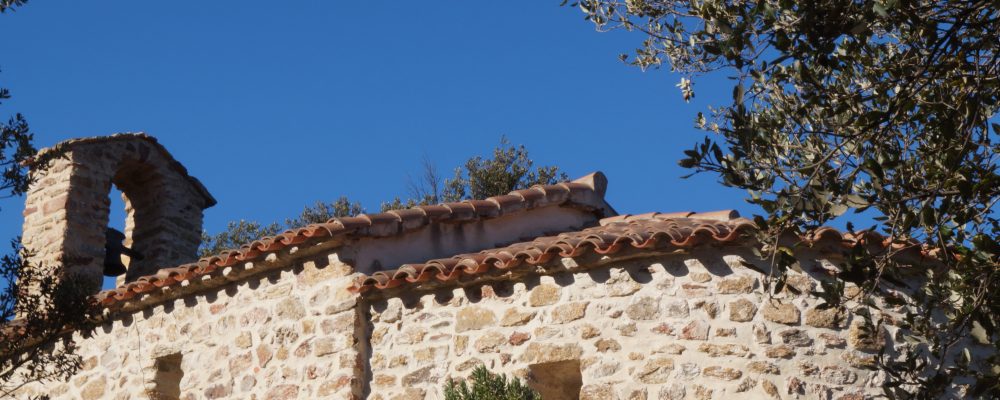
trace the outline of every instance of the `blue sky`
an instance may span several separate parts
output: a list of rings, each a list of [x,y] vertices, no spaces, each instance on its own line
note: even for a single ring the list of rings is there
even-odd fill
[[[142,130],[157,137],[220,201],[206,213],[206,229],[217,232],[230,220],[245,218],[269,222],[296,215],[304,205],[347,195],[376,212],[380,202],[405,193],[408,173],[417,170],[425,154],[444,172],[473,155],[488,153],[504,134],[514,143],[526,145],[536,163],[560,165],[573,178],[600,169],[610,177],[608,199],[621,212],[737,209],[749,215],[742,191],[720,187],[713,176],[679,179],[686,172],[675,164],[684,150],[705,135],[692,127],[696,112],[727,101],[730,90],[724,76],[696,80],[697,98],[686,105],[674,85],[680,77],[665,70],[644,72],[622,64],[616,56],[638,46],[643,37],[625,32],[597,33],[577,9],[558,6],[559,0],[506,2],[446,2],[218,1],[191,3],[116,1],[33,1],[16,12],[0,15],[0,33],[5,38],[0,60],[0,86],[10,88],[14,98],[0,108],[0,117],[19,111],[29,119],[40,148],[68,138]],[[0,201],[0,239],[20,234],[22,197]]]

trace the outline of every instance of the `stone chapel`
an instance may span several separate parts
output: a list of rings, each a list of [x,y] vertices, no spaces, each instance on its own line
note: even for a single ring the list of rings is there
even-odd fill
[[[57,264],[94,287],[94,299],[107,317],[91,336],[76,335],[84,365],[69,382],[26,385],[24,395],[46,394],[55,399],[380,399],[441,399],[446,380],[464,378],[477,364],[524,380],[548,399],[860,399],[880,396],[885,376],[876,367],[877,353],[906,351],[905,328],[894,323],[908,306],[883,306],[876,328],[866,324],[855,301],[840,307],[821,307],[820,284],[838,270],[843,248],[858,245],[858,238],[827,228],[803,240],[795,249],[800,268],[787,279],[788,290],[770,294],[762,288],[770,264],[753,256],[748,235],[756,226],[733,211],[620,214],[605,200],[608,180],[600,171],[569,182],[518,190],[501,196],[341,218],[288,231],[197,260],[203,210],[216,204],[214,197],[154,138],[140,133],[69,140],[56,146],[64,153],[39,172],[25,202],[23,241],[34,253],[33,263]],[[116,288],[100,291],[112,184],[121,189],[126,205],[125,246],[143,254],[143,260],[131,260]],[[911,253],[913,278],[919,280],[923,256],[918,248]],[[911,287],[900,286],[897,295],[905,299]],[[857,297],[859,288],[848,285],[846,294]]]

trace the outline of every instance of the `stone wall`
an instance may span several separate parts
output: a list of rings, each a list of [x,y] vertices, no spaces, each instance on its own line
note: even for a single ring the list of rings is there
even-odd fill
[[[895,326],[872,328],[856,313],[840,308],[822,308],[820,299],[810,293],[821,289],[815,277],[793,272],[788,281],[790,289],[771,297],[762,290],[762,273],[742,266],[737,255],[709,251],[689,256],[667,256],[635,261],[610,262],[608,267],[530,278],[518,283],[503,282],[372,302],[371,399],[404,399],[441,398],[443,381],[467,376],[475,365],[484,364],[492,370],[520,376],[539,388],[552,387],[553,376],[537,378],[549,369],[579,364],[580,382],[556,382],[554,386],[581,387],[581,399],[660,399],[787,398],[860,399],[880,395],[884,376],[875,370],[876,354],[885,345],[891,355],[907,346],[890,339],[903,333]],[[861,305],[849,301],[846,308],[863,313]],[[847,295],[857,296],[857,286],[848,286]],[[884,317],[899,320],[898,313]],[[884,315],[872,312],[875,321]],[[815,273],[823,270],[812,262]]]
[[[626,399],[793,398],[854,399],[878,397],[885,375],[876,369],[876,354],[884,348],[889,355],[905,354],[908,345],[901,338],[906,331],[894,325],[907,309],[901,306],[883,314],[848,301],[845,308],[823,308],[816,294],[826,263],[803,260],[804,273],[792,273],[783,292],[769,297],[762,288],[763,273],[744,267],[736,250],[706,249],[695,253],[599,260],[600,266],[585,268],[567,259],[555,263],[549,272],[421,292],[403,290],[404,295],[378,299],[379,291],[360,298],[346,290],[355,271],[335,254],[298,262],[250,278],[185,296],[154,307],[116,317],[87,338],[79,338],[84,368],[67,383],[27,386],[23,395],[46,393],[57,399],[281,399],[314,398],[392,400],[441,399],[445,381],[465,378],[477,364],[519,377],[542,390],[547,400],[582,399]],[[866,314],[886,324],[875,329],[864,323]],[[979,345],[975,357],[995,351]],[[856,297],[858,288],[848,285],[847,294]]]
[[[31,384],[23,391],[22,396],[45,393],[56,399],[252,399],[349,398],[360,395],[363,383],[355,377],[363,376],[354,328],[358,326],[354,295],[347,292],[349,267],[337,261],[318,269],[311,261],[268,274],[185,297],[146,310],[123,316],[101,327],[89,338],[78,337],[84,367],[70,382],[43,385]],[[178,359],[180,375],[164,369],[162,360]]]

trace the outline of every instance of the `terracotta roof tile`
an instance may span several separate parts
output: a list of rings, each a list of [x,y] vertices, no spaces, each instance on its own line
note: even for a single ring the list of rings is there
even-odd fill
[[[149,293],[158,288],[168,287],[201,277],[211,277],[219,268],[259,259],[288,247],[335,237],[387,237],[418,229],[433,223],[461,223],[491,218],[532,209],[553,206],[565,206],[588,209],[602,216],[615,215],[614,211],[603,199],[607,184],[606,177],[599,171],[572,182],[541,186],[515,191],[510,194],[481,200],[473,200],[424,206],[373,214],[363,214],[353,217],[334,218],[326,222],[289,230],[273,237],[265,237],[244,245],[240,249],[228,250],[215,255],[203,258],[196,262],[159,270],[156,274],[139,278],[120,287],[98,293],[95,297],[99,304],[111,308],[142,294]]]
[[[458,255],[448,258],[430,260],[420,264],[405,264],[396,269],[381,271],[357,277],[349,289],[359,293],[389,289],[431,281],[446,282],[485,273],[491,270],[505,270],[543,265],[557,258],[576,258],[590,254],[605,255],[618,253],[626,250],[660,252],[692,248],[704,245],[744,244],[749,235],[756,227],[752,221],[741,217],[732,210],[704,213],[649,213],[638,215],[620,215],[602,219],[600,225],[574,232],[568,232],[480,252]],[[874,232],[844,233],[832,228],[825,227],[793,240],[808,246],[815,246],[820,250],[834,248],[845,249],[860,245],[873,246],[877,251],[889,248],[897,252],[892,256],[900,261],[910,263],[925,262],[933,258],[933,252],[916,243],[895,243]]]
[[[673,214],[650,213],[637,216],[618,216],[602,220],[601,225],[577,231],[537,238],[531,241],[475,253],[457,255],[449,258],[431,260],[420,264],[406,264],[396,269],[376,272],[368,276],[361,275],[350,289],[359,293],[375,289],[386,289],[433,280],[442,281],[452,281],[462,277],[484,273],[492,269],[504,270],[513,268],[543,264],[558,257],[579,257],[589,253],[602,254],[612,254],[628,249],[665,251],[690,248],[706,244],[732,243],[741,239],[748,230],[755,229],[754,223],[746,219],[734,218],[733,212],[706,214],[708,218],[678,217]],[[688,217],[694,213],[684,213]]]

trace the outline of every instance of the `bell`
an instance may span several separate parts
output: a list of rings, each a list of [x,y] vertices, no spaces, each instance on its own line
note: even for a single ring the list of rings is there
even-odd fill
[[[106,243],[105,247],[106,251],[103,274],[106,276],[118,276],[124,274],[127,270],[120,257],[124,254],[135,260],[140,260],[144,257],[137,252],[124,246],[125,235],[121,232],[113,228],[109,227],[106,231]]]

